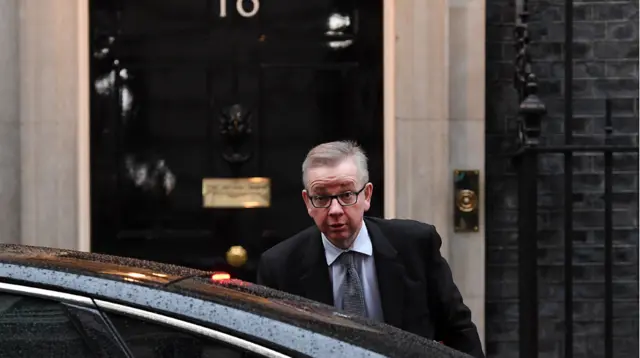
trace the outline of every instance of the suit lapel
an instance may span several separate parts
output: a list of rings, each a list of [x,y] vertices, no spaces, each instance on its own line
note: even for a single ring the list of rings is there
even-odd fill
[[[373,246],[376,270],[380,295],[385,322],[396,327],[401,327],[402,323],[402,318],[404,298],[404,267],[397,258],[397,252],[384,235],[377,225],[371,221],[365,220]]]
[[[404,295],[404,283],[405,271],[403,266],[397,257],[397,252],[375,223],[369,220],[365,220],[372,243],[381,301],[385,323],[401,328],[402,322]],[[333,291],[319,230],[312,228],[309,232],[308,245],[301,255],[302,274],[299,278],[304,297],[333,306]]]
[[[304,292],[304,297],[333,306],[334,305],[333,292],[329,275],[329,271],[325,257],[319,230],[313,228],[309,233],[308,244],[307,249],[301,255],[303,273],[300,279],[300,283],[301,287]]]

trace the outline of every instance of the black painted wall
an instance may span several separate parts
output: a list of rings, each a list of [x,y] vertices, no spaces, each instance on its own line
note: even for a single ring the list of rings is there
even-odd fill
[[[489,357],[516,357],[518,349],[517,245],[517,183],[511,162],[503,155],[510,148],[518,102],[512,81],[514,53],[513,44],[514,0],[487,0],[487,168],[487,351]],[[638,142],[638,0],[575,0],[574,7],[574,134],[576,143],[594,143],[602,141],[605,96],[614,97],[614,132],[617,144]],[[574,159],[574,225],[575,229],[574,280],[574,357],[603,357],[604,308],[603,231],[603,155],[585,154]],[[638,156],[634,155],[615,155],[614,182],[614,349],[616,357],[638,357]],[[563,231],[563,156],[545,155],[539,161],[539,235],[540,357],[562,357],[564,340]],[[563,102],[564,0],[528,0],[532,14],[531,25],[534,71],[540,79],[540,92],[549,112],[543,123],[544,141],[563,143]]]

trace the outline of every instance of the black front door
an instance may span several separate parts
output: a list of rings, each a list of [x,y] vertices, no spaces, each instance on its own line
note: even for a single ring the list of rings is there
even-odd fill
[[[370,159],[371,180],[375,188],[371,214],[382,215],[382,112],[382,0],[90,0],[91,61],[91,143],[92,251],[137,257],[207,269],[226,269],[224,255],[231,246],[240,245],[247,251],[249,261],[233,273],[252,280],[256,261],[265,249],[312,224],[301,199],[301,163],[310,147],[329,140],[352,139],[363,145]],[[203,207],[202,183],[204,178],[243,178],[264,177],[271,180],[271,202],[268,208],[225,209]]]

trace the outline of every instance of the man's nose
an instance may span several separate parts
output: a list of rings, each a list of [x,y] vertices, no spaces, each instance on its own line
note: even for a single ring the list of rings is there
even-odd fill
[[[329,209],[329,215],[339,215],[343,213],[343,208],[340,204],[336,198],[333,198],[330,204]]]

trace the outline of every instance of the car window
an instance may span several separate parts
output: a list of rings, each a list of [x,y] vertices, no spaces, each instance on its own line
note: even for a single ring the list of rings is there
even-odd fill
[[[0,357],[7,358],[18,357],[22,358],[59,357],[93,357],[92,351],[88,347],[82,336],[75,326],[64,305],[58,302],[42,299],[0,292]]]
[[[135,358],[177,358],[181,357],[220,358],[253,358],[262,356],[243,350],[242,348],[229,345],[223,342],[216,341],[208,337],[200,337],[189,332],[183,331],[157,323],[151,323],[147,321],[117,314],[109,313],[109,318],[120,335],[131,351]]]

